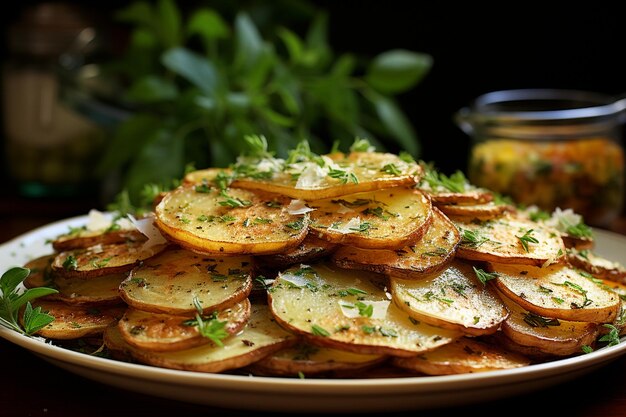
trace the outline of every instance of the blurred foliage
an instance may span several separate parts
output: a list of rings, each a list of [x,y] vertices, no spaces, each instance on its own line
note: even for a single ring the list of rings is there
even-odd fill
[[[397,95],[408,91],[421,81],[432,65],[432,58],[427,54],[398,49],[390,50],[373,57],[360,57],[348,52],[335,54],[328,40],[328,14],[304,2],[296,1],[255,2],[248,7],[235,7],[232,2],[194,3],[193,7],[170,0],[159,0],[153,3],[137,0],[117,12],[116,18],[130,29],[129,44],[123,55],[107,63],[106,71],[116,76],[125,86],[119,101],[132,109],[132,115],[116,129],[98,168],[102,176],[117,172],[121,175],[120,189],[126,190],[126,198],[138,204],[144,184],[159,184],[166,189],[190,167],[227,166],[245,148],[243,137],[249,134],[264,134],[276,156],[283,156],[304,138],[316,152],[326,152],[335,141],[345,148],[357,137],[368,138],[379,150],[391,143],[418,158],[420,153],[419,141],[412,125],[396,100]],[[291,22],[288,16],[299,16]]]

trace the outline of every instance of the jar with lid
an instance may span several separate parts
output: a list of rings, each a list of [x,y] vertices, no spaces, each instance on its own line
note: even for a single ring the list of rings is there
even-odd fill
[[[624,200],[624,151],[622,143],[624,115],[626,102],[599,93],[575,90],[543,89],[500,90],[482,95],[455,115],[457,124],[471,137],[471,146],[467,168],[469,180],[474,184],[512,198],[514,202],[522,206],[535,206],[546,211],[569,208],[581,215],[588,225],[607,228],[622,212]]]
[[[75,5],[59,2],[43,2],[25,8],[19,19],[10,25],[7,32],[8,59],[3,63],[3,115],[6,165],[8,174],[16,185],[18,193],[27,197],[62,196],[82,195],[93,191],[93,167],[105,140],[105,135],[101,128],[69,107],[60,100],[62,86],[59,75],[62,61],[71,57],[86,56],[94,45],[95,30],[82,10]]]

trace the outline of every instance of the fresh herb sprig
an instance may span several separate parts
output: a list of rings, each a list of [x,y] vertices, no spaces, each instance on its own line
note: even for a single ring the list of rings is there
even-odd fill
[[[0,279],[0,290],[2,294],[0,296],[0,324],[26,335],[32,335],[53,321],[54,317],[42,311],[41,307],[33,308],[30,302],[31,300],[58,292],[57,290],[46,287],[31,288],[24,291],[20,291],[19,285],[27,278],[30,273],[30,268],[14,267],[5,272]],[[19,317],[22,307],[25,307],[22,316],[23,327]]]

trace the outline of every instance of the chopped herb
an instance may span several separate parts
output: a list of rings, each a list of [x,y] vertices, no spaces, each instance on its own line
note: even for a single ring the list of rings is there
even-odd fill
[[[474,267],[473,268],[476,276],[483,285],[486,285],[487,282],[498,277],[498,274],[495,272],[490,272],[492,273],[487,272],[482,269]]]
[[[65,260],[62,265],[65,270],[75,270],[78,268],[78,264],[77,260],[73,255],[69,255]]]
[[[591,353],[595,350],[590,346],[586,345],[584,345],[581,347],[581,351],[586,354]]]
[[[536,238],[532,236],[534,229],[530,229],[526,230],[522,229],[519,231],[525,233],[521,236],[516,235],[525,251],[525,252],[529,252],[529,248],[528,243],[532,243],[536,244],[540,242],[536,239]]]
[[[609,330],[609,332],[598,339],[599,341],[604,342],[608,342],[608,346],[614,346],[620,343],[619,332],[619,331],[614,325],[606,323],[602,325]]]
[[[330,336],[330,333],[326,330],[320,326],[316,325],[312,325],[311,329],[313,334],[314,335],[319,336],[326,337]]]
[[[560,326],[559,320],[555,318],[546,318],[531,312],[529,312],[524,314],[524,321],[532,327],[541,327],[556,326]]]
[[[356,302],[355,305],[358,309],[359,311],[359,315],[365,317],[371,317],[373,313],[373,305],[371,304],[366,304],[362,302]]]
[[[381,171],[391,175],[400,175],[402,172],[397,168],[395,164],[392,163],[384,165]]]
[[[475,248],[490,240],[489,239],[481,236],[479,232],[466,229],[460,229],[461,235],[461,244],[470,247]]]

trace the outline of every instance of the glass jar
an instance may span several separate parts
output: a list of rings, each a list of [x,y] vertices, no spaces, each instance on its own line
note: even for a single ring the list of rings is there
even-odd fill
[[[87,53],[94,37],[94,29],[76,5],[57,2],[44,2],[25,8],[20,18],[10,26],[7,32],[8,58],[2,65],[3,92],[2,96],[6,162],[7,172],[16,185],[18,193],[28,197],[71,196],[93,193],[94,178],[92,172],[105,140],[105,135],[101,128],[60,101],[61,87],[59,72],[62,60]]]
[[[626,99],[619,100],[597,93],[573,90],[541,89],[523,89],[491,92],[479,97],[456,114],[456,122],[471,138],[471,148],[468,164],[468,178],[473,183],[510,197],[521,206],[535,205],[546,211],[570,208],[582,216],[588,225],[607,228],[622,211],[624,199],[624,153],[622,141]]]

